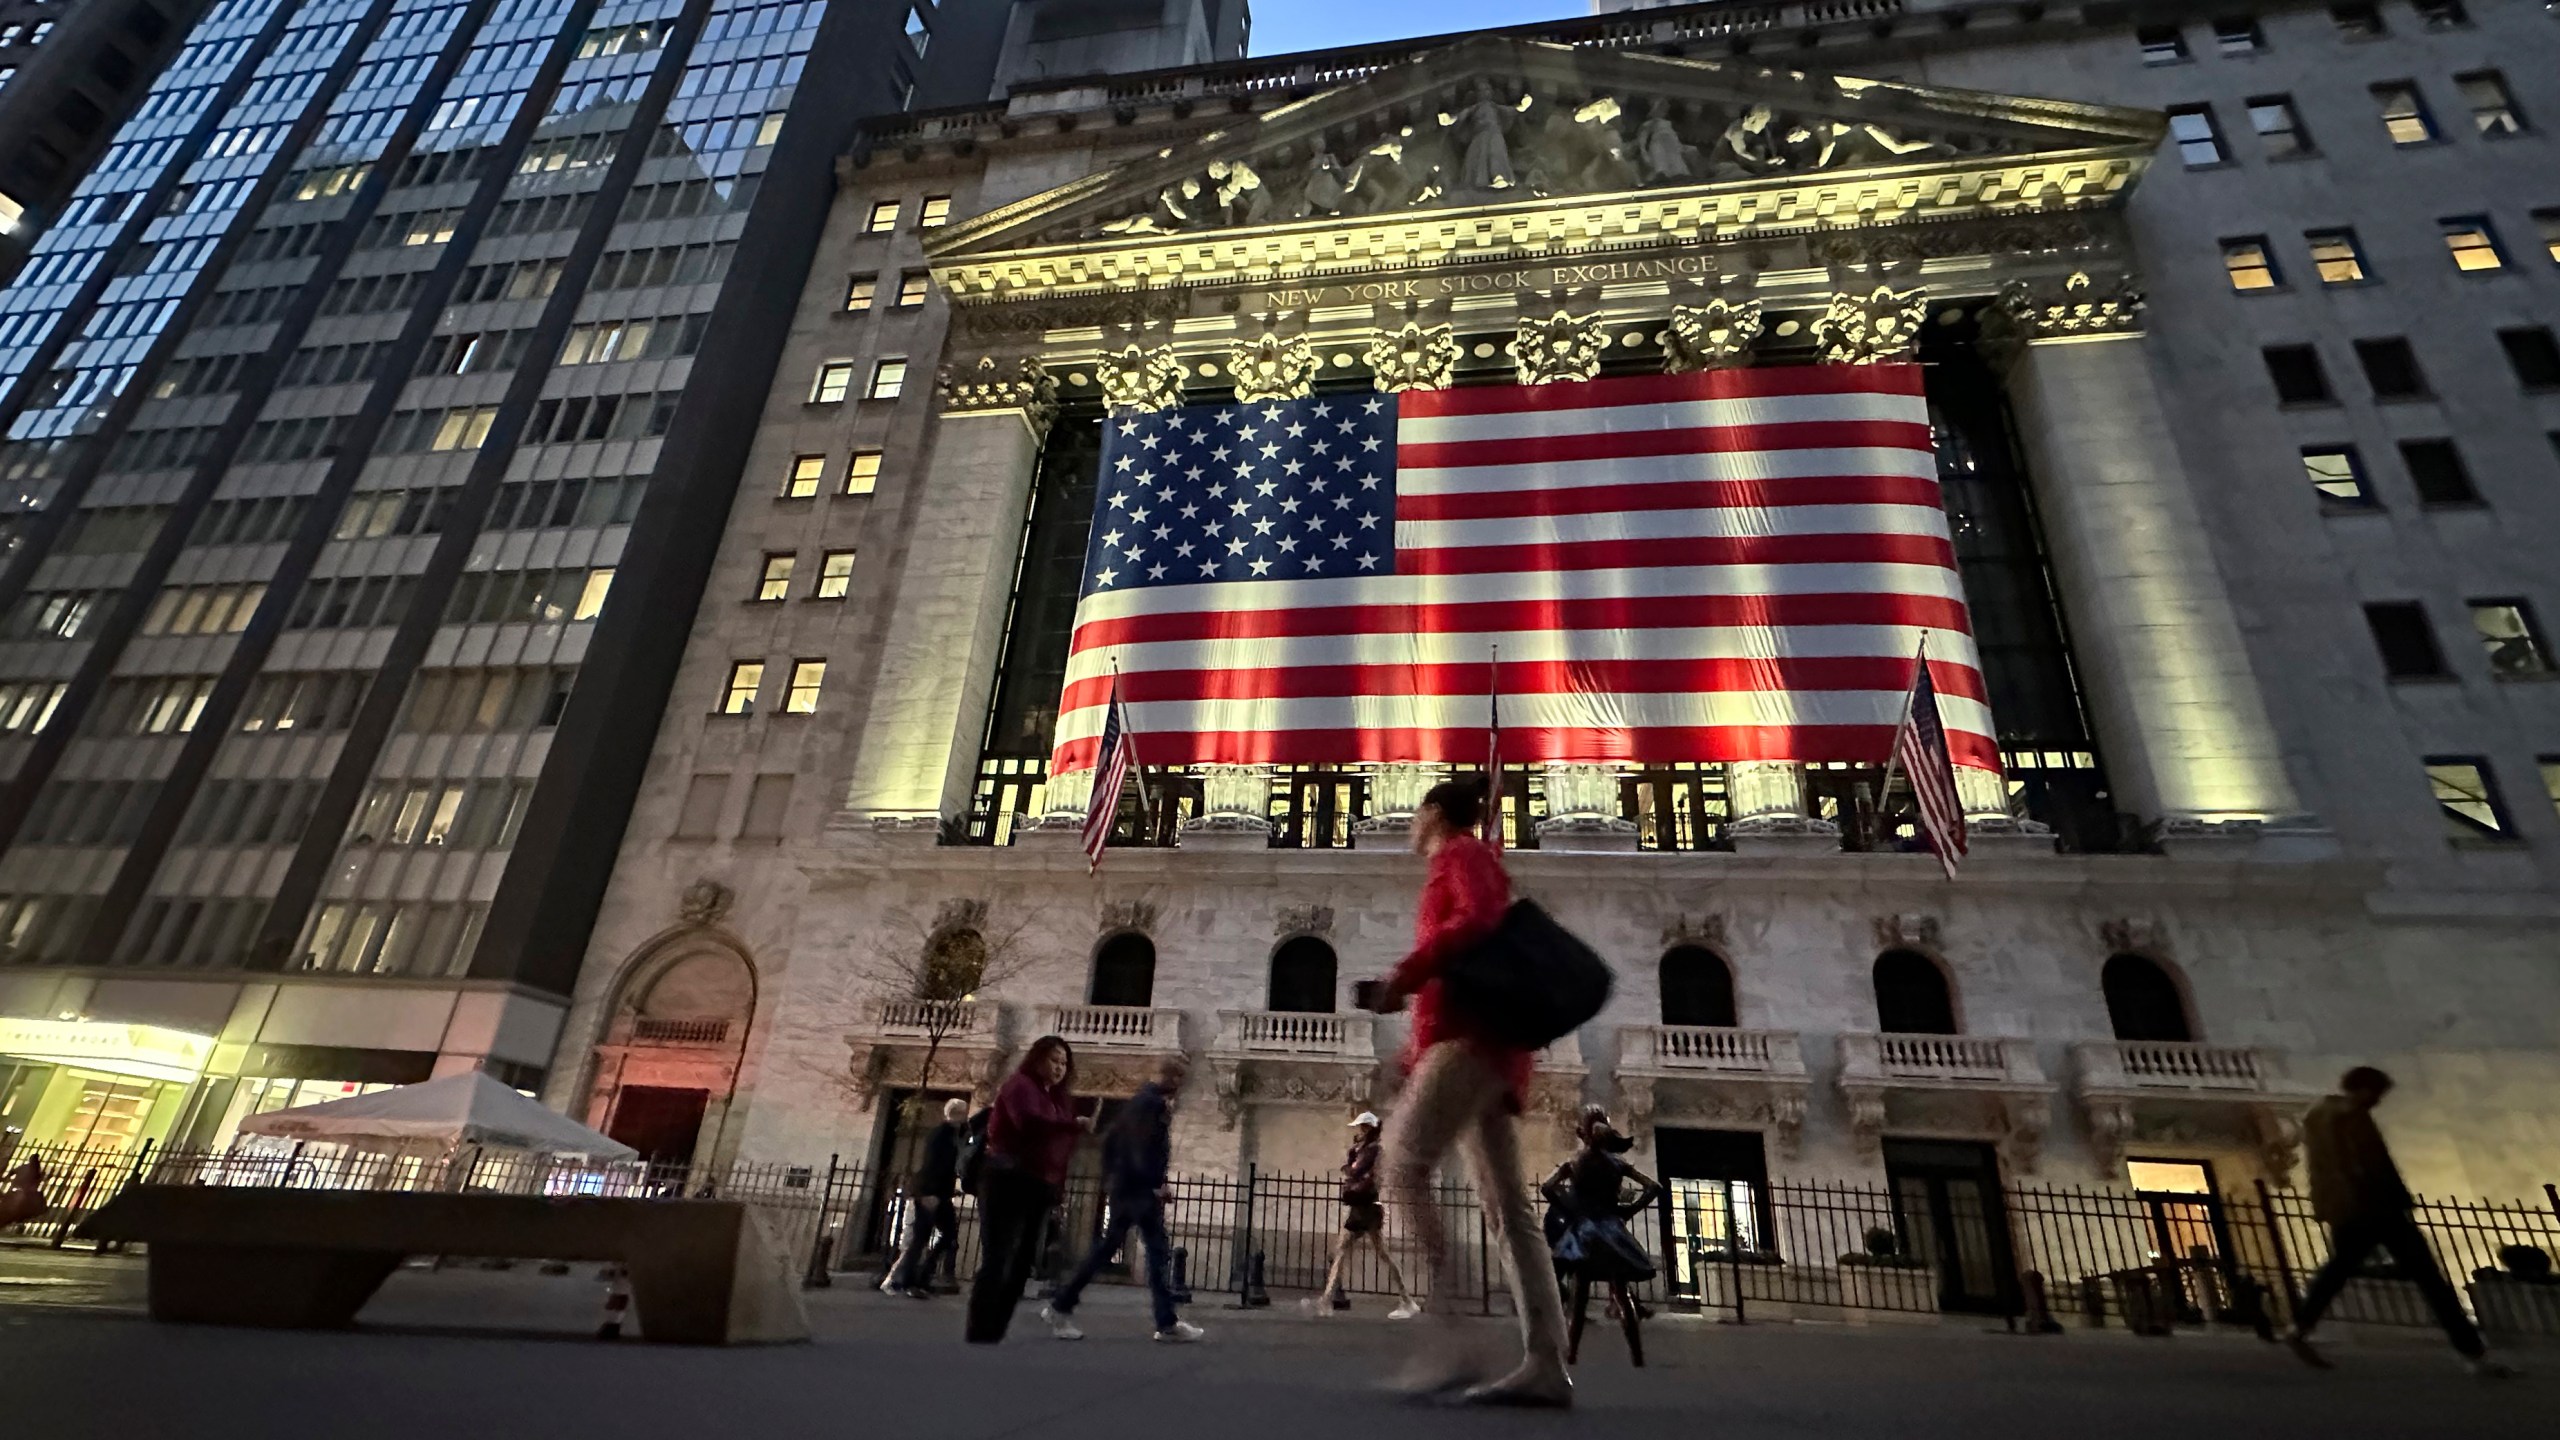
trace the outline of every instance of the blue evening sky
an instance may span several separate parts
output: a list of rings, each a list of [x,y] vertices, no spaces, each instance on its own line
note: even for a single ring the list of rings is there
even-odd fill
[[[1586,0],[1251,0],[1250,54],[1257,59],[1292,52],[1513,25],[1589,14]]]

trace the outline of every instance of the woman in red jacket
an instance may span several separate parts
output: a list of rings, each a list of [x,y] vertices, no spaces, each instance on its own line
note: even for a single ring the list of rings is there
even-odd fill
[[[988,1124],[979,1190],[982,1252],[969,1297],[966,1336],[970,1343],[996,1344],[1003,1339],[1038,1256],[1043,1227],[1058,1202],[1077,1140],[1090,1126],[1076,1114],[1071,1092],[1074,1070],[1072,1049],[1063,1038],[1050,1034],[1033,1043],[1017,1071],[999,1089]]]
[[[1465,1391],[1470,1404],[1568,1406],[1573,1391],[1564,1359],[1564,1319],[1556,1277],[1531,1205],[1513,1118],[1523,1110],[1535,1053],[1499,1043],[1446,1003],[1441,973],[1449,962],[1494,932],[1510,904],[1510,884],[1497,854],[1475,836],[1486,790],[1480,781],[1443,783],[1426,794],[1413,819],[1414,849],[1429,857],[1428,877],[1418,906],[1416,946],[1382,984],[1377,1007],[1387,1014],[1412,1006],[1411,1034],[1402,1063],[1407,1077],[1385,1136],[1389,1191],[1415,1229],[1430,1267],[1432,1308],[1443,1313],[1453,1274],[1437,1207],[1428,1192],[1433,1172],[1453,1148],[1464,1148],[1486,1217],[1495,1231],[1519,1313],[1526,1356],[1510,1375]],[[1439,1337],[1437,1360],[1427,1358],[1416,1377],[1418,1388],[1447,1391],[1469,1379],[1446,1337]]]

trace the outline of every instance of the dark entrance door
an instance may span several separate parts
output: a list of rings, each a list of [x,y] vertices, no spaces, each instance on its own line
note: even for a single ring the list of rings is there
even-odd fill
[[[896,1225],[903,1212],[892,1209],[902,1197],[904,1186],[921,1162],[924,1144],[940,1121],[942,1108],[949,1098],[968,1099],[966,1092],[934,1090],[920,1099],[912,1088],[886,1092],[883,1102],[887,1107],[875,1183],[870,1186],[869,1202],[862,1224],[860,1246],[867,1252],[887,1253],[902,1241]],[[852,1268],[849,1256],[845,1268]]]
[[[1986,1143],[1888,1139],[1884,1143],[1884,1158],[1901,1240],[1907,1252],[1929,1264],[1937,1277],[1940,1308],[1952,1312],[2006,1315],[2017,1313],[2017,1280],[1996,1151]]]
[[[634,1148],[658,1176],[681,1171],[691,1164],[708,1100],[707,1089],[625,1085],[619,1090],[607,1132],[610,1137]]]
[[[1709,1272],[1720,1270],[1730,1280],[1736,1266],[1755,1264],[1774,1257],[1774,1225],[1770,1205],[1763,1135],[1757,1132],[1660,1127],[1656,1132],[1657,1158],[1665,1191],[1663,1202],[1664,1253],[1659,1259],[1666,1273],[1668,1294],[1674,1301],[1706,1305],[1712,1296],[1727,1295],[1715,1308],[1732,1308],[1731,1288]]]

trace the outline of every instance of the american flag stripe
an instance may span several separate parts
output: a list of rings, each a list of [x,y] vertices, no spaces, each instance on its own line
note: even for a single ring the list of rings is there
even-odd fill
[[[1503,693],[1506,759],[1667,762],[1745,759],[1871,760],[1890,744],[1918,632],[1936,633],[1951,745],[1967,764],[1998,766],[1915,367],[1794,367],[1194,408],[1108,421],[1100,499],[1057,728],[1059,773],[1090,763],[1115,662],[1132,726],[1148,735],[1159,763],[1308,763],[1419,759],[1474,763],[1484,755],[1487,691]]]

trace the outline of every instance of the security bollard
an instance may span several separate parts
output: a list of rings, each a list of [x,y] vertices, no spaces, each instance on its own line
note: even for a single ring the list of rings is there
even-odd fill
[[[1177,1304],[1190,1304],[1194,1300],[1188,1277],[1188,1247],[1176,1246],[1170,1252],[1170,1290]]]

